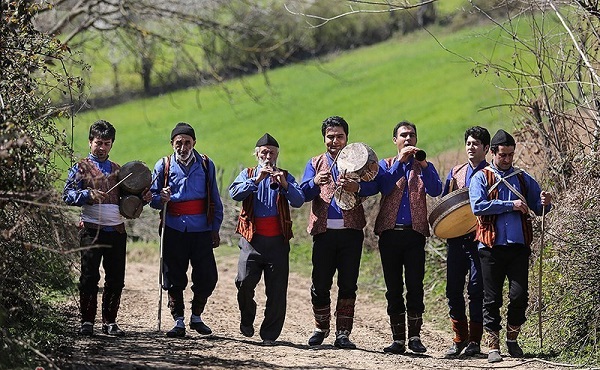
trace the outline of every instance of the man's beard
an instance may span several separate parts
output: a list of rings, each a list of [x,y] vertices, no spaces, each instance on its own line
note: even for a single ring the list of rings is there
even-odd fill
[[[186,152],[188,153],[184,155],[180,155],[176,150],[175,154],[176,156],[176,160],[185,164],[186,163],[188,162],[191,157],[192,153],[192,151]]]
[[[261,167],[271,168],[275,168],[276,167],[276,163],[272,163],[272,162],[266,159],[263,160],[259,159],[258,162]]]

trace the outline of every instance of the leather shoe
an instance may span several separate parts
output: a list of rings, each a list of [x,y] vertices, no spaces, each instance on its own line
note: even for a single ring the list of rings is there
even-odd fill
[[[386,347],[382,350],[386,353],[401,354],[405,353],[406,349],[404,340],[394,340],[390,346]]]
[[[464,354],[467,356],[473,356],[477,355],[481,353],[480,346],[481,345],[477,342],[472,341],[470,342],[469,342],[465,350],[464,349]]]
[[[448,349],[446,353],[446,357],[454,357],[459,356],[465,347],[467,347],[467,342],[465,341],[461,341],[463,342],[453,342],[452,346]]]
[[[308,345],[311,346],[321,345],[326,337],[328,337],[329,333],[329,330],[321,331],[323,330],[315,330],[312,335],[309,339],[308,341]]]
[[[488,354],[488,363],[495,363],[503,361],[499,351],[495,350],[494,351],[490,351]]]
[[[275,340],[271,340],[265,339],[262,341],[262,345],[265,346],[274,346],[276,345],[276,341]]]
[[[408,347],[410,350],[416,353],[424,353],[428,350],[427,349],[422,343],[419,337],[411,337],[413,338],[409,338]]]
[[[119,336],[117,337],[125,336],[125,332],[119,328],[119,327],[116,323],[112,323],[110,324],[103,324],[102,328],[102,332],[105,334],[113,336]]]
[[[93,323],[89,322],[83,322],[81,325],[79,332],[80,335],[87,336],[93,336]]]
[[[240,333],[246,337],[251,337],[253,336],[255,331],[254,330],[253,326],[247,326],[240,324]]]
[[[201,321],[197,322],[190,322],[189,327],[193,330],[202,335],[208,335],[212,334],[212,330],[206,324]]]
[[[516,358],[522,358],[524,355],[524,353],[517,341],[506,341],[507,348],[509,353],[511,357]]]
[[[356,349],[356,345],[352,342],[351,342],[346,334],[338,334],[334,342],[334,346],[341,349]]]
[[[185,335],[186,329],[183,327],[175,326],[170,330],[166,332],[166,336],[170,338],[180,338],[185,337]]]

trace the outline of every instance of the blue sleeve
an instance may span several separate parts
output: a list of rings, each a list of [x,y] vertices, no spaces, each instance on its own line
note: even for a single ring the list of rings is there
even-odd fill
[[[304,203],[305,199],[303,191],[300,188],[295,179],[292,175],[288,173],[286,179],[288,183],[288,189],[286,190],[280,187],[280,192],[287,198],[290,205],[295,208],[300,208]]]
[[[528,174],[524,172],[524,178],[526,183],[527,189],[527,206],[537,215],[541,217],[542,213],[541,196],[540,198],[541,189],[537,181]],[[549,204],[546,208],[546,212],[548,212],[553,208]]]
[[[422,169],[421,174],[421,178],[424,183],[426,192],[429,196],[435,197],[439,196],[442,192],[442,184],[438,173],[434,166],[431,162],[427,162],[428,166]],[[420,165],[417,162],[416,165]]]
[[[208,171],[211,193],[211,199],[214,204],[214,215],[212,229],[214,231],[219,231],[223,220],[224,214],[222,201],[220,195],[216,178],[216,169],[214,164],[212,160],[208,160]]]
[[[247,168],[240,172],[240,173],[229,187],[229,193],[232,199],[236,201],[242,201],[252,194],[257,191],[258,185],[251,179],[253,178],[248,177],[248,173]]]
[[[78,177],[78,166],[77,164],[69,170],[67,181],[63,190],[63,199],[66,204],[73,206],[81,206],[89,201],[89,189],[83,189],[82,181]]]
[[[399,161],[395,161],[389,169],[387,168],[387,164],[384,159],[379,161],[380,173],[383,173],[381,177],[377,180],[379,185],[379,189],[382,195],[386,195],[390,194],[398,180],[405,176],[405,172]]]
[[[487,187],[487,182],[485,175],[482,171],[479,171],[472,177],[469,188],[469,194],[470,202],[473,213],[477,216],[499,214],[513,211],[513,201],[492,200],[488,200]]]
[[[309,160],[305,168],[302,180],[300,187],[303,193],[305,198],[305,202],[309,202],[316,198],[320,193],[320,187],[314,183],[314,178],[316,174],[316,171],[312,164],[312,160]]]
[[[152,194],[152,198],[150,202],[150,206],[155,209],[162,209],[163,205],[160,198],[160,192],[164,185],[164,158],[160,158],[156,163],[154,167],[152,177],[155,181],[151,184],[150,191]]]
[[[378,172],[374,180],[370,181],[360,181],[360,189],[358,193],[359,197],[366,197],[374,195],[380,192],[381,185],[380,184],[384,182],[384,176],[392,176],[389,174],[380,167],[378,167]]]
[[[448,194],[449,193],[450,185],[452,178],[452,168],[449,172],[444,185],[443,190],[441,195],[444,196]]]

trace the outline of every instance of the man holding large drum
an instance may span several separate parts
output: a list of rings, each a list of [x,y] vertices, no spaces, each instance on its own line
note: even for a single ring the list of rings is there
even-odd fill
[[[417,130],[415,125],[403,120],[395,126],[393,132],[393,141],[397,148],[397,156],[380,160],[380,167],[389,173],[396,173],[390,177],[392,183],[381,189],[382,197],[379,211],[375,224],[375,232],[379,237],[379,247],[386,287],[387,311],[389,316],[393,340],[391,345],[384,348],[384,352],[398,354],[404,353],[406,349],[406,319],[408,315],[408,348],[415,353],[423,353],[427,350],[420,340],[420,334],[424,309],[424,297],[423,282],[425,270],[425,239],[430,235],[427,214],[426,194],[437,197],[443,189],[438,173],[432,163],[428,162],[424,151],[416,147],[417,141]],[[406,282],[406,306],[404,300],[404,282]]]
[[[80,246],[85,247],[81,252],[81,272],[79,281],[81,324],[79,331],[81,335],[92,336],[97,307],[98,283],[100,279],[100,264],[102,263],[105,274],[105,281],[102,297],[102,333],[113,336],[122,336],[126,333],[117,326],[116,320],[125,279],[126,251],[127,236],[123,219],[119,211],[120,190],[117,185],[120,166],[108,159],[116,136],[116,130],[108,121],[98,120],[91,125],[89,132],[89,140],[90,154],[71,168],[63,192],[63,199],[68,205],[81,206],[80,233]],[[149,202],[151,194],[146,189],[142,199]]]
[[[480,353],[480,345],[483,329],[482,305],[483,301],[483,285],[480,260],[477,249],[478,243],[475,239],[475,231],[459,236],[447,239],[447,275],[446,296],[448,300],[450,318],[455,335],[452,345],[446,353],[449,358],[460,355],[464,349],[464,355],[473,356]],[[479,126],[474,126],[465,131],[464,137],[467,162],[457,165],[451,169],[447,177],[442,196],[445,196],[460,189],[467,190],[475,173],[487,166],[486,155],[489,149],[490,141],[490,135],[487,129]],[[467,290],[469,305],[469,320],[467,320],[464,294],[465,276],[468,277]]]
[[[163,262],[162,266],[163,278],[163,288],[168,291],[168,305],[176,325],[166,333],[167,337],[184,337],[186,332],[184,321],[184,291],[188,282],[186,271],[190,263],[192,267],[192,284],[193,298],[191,304],[190,328],[203,335],[211,334],[212,330],[202,321],[201,317],[208,299],[216,287],[218,275],[213,249],[220,245],[219,231],[223,218],[223,207],[217,186],[214,163],[205,155],[199,153],[195,150],[196,138],[194,129],[187,123],[179,122],[171,132],[172,154],[161,159],[155,164],[153,178],[157,179],[150,188],[153,196],[150,204],[153,208],[167,210],[163,215],[162,240]]]

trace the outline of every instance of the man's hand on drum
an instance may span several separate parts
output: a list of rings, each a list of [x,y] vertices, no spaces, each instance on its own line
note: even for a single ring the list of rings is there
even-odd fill
[[[331,181],[331,173],[328,171],[321,171],[315,175],[314,180],[315,185],[319,185],[319,186],[327,184]]]
[[[95,202],[102,202],[105,198],[107,194],[105,192],[95,189],[90,189],[89,194],[90,199]]]
[[[149,190],[149,188],[145,188],[141,195],[143,200],[145,203],[149,203],[152,199],[152,194]]]
[[[171,194],[170,187],[165,187],[161,190],[160,195],[161,201],[163,204],[169,201],[170,201]]]
[[[526,203],[519,199],[513,201],[513,209],[514,211],[518,211],[524,214],[527,214],[529,210],[529,209]]]
[[[342,188],[345,191],[353,193],[358,193],[360,189],[359,183],[356,180],[342,176],[339,179],[339,184]]]

